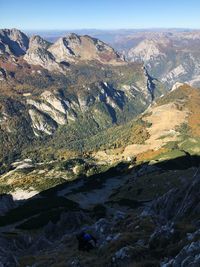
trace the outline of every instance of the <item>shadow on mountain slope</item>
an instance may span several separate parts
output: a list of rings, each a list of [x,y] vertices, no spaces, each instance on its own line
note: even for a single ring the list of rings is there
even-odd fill
[[[8,266],[28,266],[36,263],[40,266],[84,266],[88,267],[99,266],[137,266],[141,267],[154,266],[166,266],[160,263],[173,261],[177,266],[189,256],[191,261],[198,264],[199,245],[200,232],[199,228],[200,224],[200,174],[199,170],[200,162],[200,156],[192,156],[186,153],[186,156],[154,163],[150,162],[131,167],[130,163],[121,163],[106,172],[86,178],[84,177],[72,183],[66,183],[40,193],[36,196],[23,202],[17,207],[9,211],[5,215],[0,217],[1,232],[0,241],[19,260],[20,265],[14,264]],[[67,195],[59,193],[66,191],[73,183],[72,194],[88,194],[87,190],[94,191],[97,195],[100,190],[105,190],[105,185],[117,176],[126,182],[118,185],[120,187],[110,193],[109,199],[114,203],[101,202],[89,210],[80,208],[80,204],[69,199]],[[98,238],[98,248],[90,253],[82,253],[77,250],[76,233],[84,229],[92,233]],[[9,255],[5,254],[5,262],[13,262]],[[146,202],[140,200],[150,196],[152,201]],[[178,176],[177,181],[169,184],[171,176],[173,181]],[[141,190],[141,180],[146,188]],[[154,186],[156,182],[160,183],[158,188]],[[113,210],[112,214],[106,211]],[[97,218],[97,213],[102,213]],[[121,207],[119,203],[120,199],[122,203]],[[74,265],[75,261],[80,265]]]
[[[177,170],[186,170],[192,167],[197,168],[200,163],[200,156],[191,155],[187,154],[181,157],[156,163],[152,165],[148,162],[135,166],[130,165],[130,163],[120,163],[116,166],[103,173],[96,174],[88,178],[84,177],[72,182],[67,182],[44,191],[20,204],[15,208],[10,210],[4,215],[0,217],[0,226],[4,226],[26,220],[34,217],[34,228],[40,227],[46,224],[50,221],[54,222],[58,221],[62,212],[75,211],[83,210],[77,202],[69,199],[67,193],[61,195],[61,192],[67,192],[73,195],[80,195],[80,193],[85,194],[90,193],[94,191],[98,198],[98,190],[105,191],[108,181],[113,181],[112,178],[119,177],[123,181],[127,176],[126,186],[132,187],[136,186],[136,178],[131,177],[139,177],[139,181],[145,176],[151,173],[151,176]],[[137,196],[133,199],[127,197],[126,199],[118,197],[118,204],[124,206],[129,206],[129,208],[136,208],[146,204],[140,198],[139,190],[138,197]],[[124,183],[119,183],[118,187],[108,195],[109,200],[112,195],[116,194],[120,195],[120,190],[123,191]],[[147,189],[151,184],[151,180],[145,186]],[[173,189],[174,184],[170,187],[164,190]],[[105,201],[104,203],[99,202],[98,204],[110,203]],[[159,196],[159,192],[156,192],[155,196]],[[146,199],[148,199],[147,195]],[[31,223],[32,227],[33,223]]]

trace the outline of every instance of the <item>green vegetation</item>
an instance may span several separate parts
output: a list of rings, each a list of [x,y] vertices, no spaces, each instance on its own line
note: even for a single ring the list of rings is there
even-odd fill
[[[39,192],[41,192],[47,189],[52,188],[60,184],[71,182],[77,178],[89,177],[99,173],[105,172],[109,167],[108,165],[104,165],[96,164],[95,161],[89,158],[81,159],[83,158],[73,158],[68,160],[61,160],[48,163],[40,164],[33,164],[33,167],[29,168],[22,169],[16,170],[9,175],[2,179],[0,186],[0,193],[7,193],[15,191],[21,189],[26,191],[30,191],[30,188]]]
[[[182,151],[178,149],[175,148],[177,148],[176,146],[176,142],[175,145],[173,141],[172,143],[171,143],[166,146],[167,148],[171,148],[172,149],[167,152],[163,153],[162,153],[158,156],[155,157],[154,160],[168,160],[177,158],[182,156],[186,156],[185,155],[184,151]]]
[[[146,86],[145,78],[141,65],[132,63],[121,66],[102,65],[96,62],[91,62],[91,64],[86,64],[82,63],[71,66],[67,75],[53,73],[43,70],[31,72],[26,69],[27,66],[19,70],[16,67],[15,74],[15,80],[11,79],[9,83],[0,83],[0,117],[5,111],[10,115],[9,118],[0,130],[0,174],[10,170],[10,163],[17,159],[30,157],[35,162],[45,162],[58,159],[58,150],[72,151],[77,154],[87,151],[92,151],[101,148],[107,147],[107,141],[109,148],[118,147],[122,147],[133,140],[137,143],[142,143],[149,136],[145,130],[146,126],[144,122],[133,122],[125,126],[127,122],[140,113],[148,106],[148,102],[140,92],[134,91],[134,97],[128,99],[125,95],[123,85],[129,85]],[[33,99],[38,100],[41,94],[45,90],[57,92],[66,99],[72,100],[79,104],[78,99],[78,95],[85,99],[89,97],[96,97],[98,93],[98,84],[103,85],[103,81],[109,84],[112,93],[112,88],[117,92],[120,99],[119,104],[120,108],[115,108],[103,102],[97,101],[93,104],[89,106],[87,111],[83,113],[76,111],[76,121],[59,127],[53,136],[48,136],[44,135],[39,138],[35,137],[32,128],[27,105],[25,105],[26,99],[22,94],[29,93]],[[158,86],[158,95],[164,89]],[[90,87],[90,92],[86,89]],[[112,131],[114,134],[112,138]]]
[[[125,124],[118,126],[114,126],[107,129],[108,125],[105,127],[106,129],[99,129],[99,128],[95,121],[86,118],[86,117],[79,120],[75,123],[68,126],[63,126],[58,129],[54,136],[45,140],[39,140],[32,145],[27,148],[23,150],[23,158],[30,158],[38,162],[49,161],[57,159],[59,155],[59,151],[64,151],[60,153],[65,155],[65,151],[74,151],[78,155],[92,151],[107,149],[119,148],[123,148],[130,144],[142,144],[149,138],[149,134],[146,128],[151,127],[149,123],[142,120],[141,119],[133,120]],[[106,122],[107,120],[102,117]]]
[[[132,121],[124,125],[113,127],[109,129],[94,136],[87,140],[86,147],[88,150],[96,148],[97,149],[101,149],[118,148],[122,147],[123,148],[128,145],[131,144],[142,144],[148,139],[149,135],[147,129],[149,126],[149,124],[139,119],[135,121]]]
[[[179,145],[180,149],[185,150],[183,151],[187,151],[192,155],[200,155],[200,138],[195,138],[191,137],[191,138],[188,137],[187,139],[183,139],[183,140]]]
[[[188,94],[187,90],[183,90],[185,89],[185,86],[183,86],[178,89],[173,91],[171,91],[168,93],[163,97],[158,99],[156,102],[158,105],[163,105],[174,102],[174,101],[179,102],[179,103],[181,107],[185,105],[188,99]]]

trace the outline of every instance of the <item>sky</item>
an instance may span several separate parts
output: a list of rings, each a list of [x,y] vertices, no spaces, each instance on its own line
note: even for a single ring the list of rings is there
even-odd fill
[[[0,0],[0,28],[17,28],[23,30],[54,30],[77,29],[131,29],[154,28],[200,28],[200,0],[25,0]]]

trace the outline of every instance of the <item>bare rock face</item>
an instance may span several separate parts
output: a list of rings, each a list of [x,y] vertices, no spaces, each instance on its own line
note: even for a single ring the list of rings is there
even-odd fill
[[[45,133],[49,135],[51,135],[56,129],[58,125],[62,125],[66,124],[69,120],[74,120],[75,118],[74,112],[72,108],[71,107],[70,103],[68,103],[63,99],[49,91],[44,91],[41,95],[39,100],[27,99],[27,103],[30,107],[29,112],[32,122],[32,128],[34,129],[34,133],[38,136],[38,131],[41,133]]]
[[[32,127],[35,135],[38,136],[40,132],[41,133],[44,133],[48,135],[50,135],[56,130],[57,126],[47,115],[43,114],[39,111],[35,109],[29,109],[29,114],[31,118],[32,122]]]
[[[189,83],[191,86],[198,87],[200,82],[199,76],[200,70],[199,64],[200,60],[199,53],[199,34],[192,33],[186,34],[188,33],[171,34],[157,33],[155,34],[147,34],[143,36],[141,41],[137,42],[127,53],[127,57],[130,61],[135,62],[143,62],[152,76],[157,78],[163,82],[169,89],[177,82]]]
[[[157,227],[150,237],[149,242],[149,246],[152,250],[153,249],[157,247],[164,247],[170,243],[173,239],[176,233],[173,227],[173,226],[174,225],[169,223],[165,225],[160,227]]]
[[[125,60],[112,48],[110,46],[99,40],[86,35],[82,36],[77,35],[73,33],[65,37],[61,38],[53,44],[51,44],[39,36],[33,36],[29,39],[25,34],[20,31],[16,29],[4,29],[0,31],[0,55],[16,57],[24,56],[24,60],[31,65],[37,65],[42,67],[50,71],[54,71],[58,72],[65,73],[69,66],[69,63],[76,63],[80,61],[87,61],[96,60],[102,63],[107,64],[124,64]]]
[[[23,33],[20,31],[16,29],[2,29],[4,30],[0,30],[0,54],[8,53],[9,55],[20,56],[25,54],[27,49],[28,49],[29,41],[28,37]]]
[[[196,241],[198,242],[192,242],[192,243],[185,246],[179,253],[175,258],[166,263],[162,263],[161,266],[164,267],[175,267],[182,266],[184,267],[189,266],[191,267],[196,266],[200,266],[200,241]]]
[[[69,62],[75,62],[79,60],[87,61],[88,60],[97,60],[101,62],[102,63],[117,64],[123,63],[123,59],[120,58],[119,54],[116,53],[113,48],[101,41],[97,39],[93,38],[89,36],[80,36],[73,33],[69,35],[70,36],[60,38],[57,42],[56,42],[48,49],[54,56],[58,62],[66,61]]]
[[[161,39],[157,40],[149,39],[145,39],[135,47],[129,50],[128,55],[128,56],[131,60],[132,61],[139,61],[143,62],[148,63],[148,61],[155,61],[156,58],[165,58],[166,56],[166,55],[163,50],[169,44],[169,40],[165,39],[163,40]]]
[[[24,57],[25,60],[30,64],[42,66],[42,67],[51,71],[58,71],[62,72],[63,70],[63,68],[56,62],[54,57],[47,49],[49,45],[50,44],[39,36],[34,36],[30,38],[29,47],[25,56]]]
[[[78,50],[76,54],[73,50],[74,50],[81,45],[81,41],[79,37],[75,34],[73,34],[68,37],[59,38],[49,49],[49,50],[54,56],[58,62],[67,61],[71,61],[71,62],[75,61],[75,57],[76,58],[78,59],[79,57]]]
[[[194,178],[193,182],[189,185],[185,185],[181,188],[174,188],[165,194],[154,201],[153,201],[152,205],[149,210],[152,215],[156,215],[157,216],[162,220],[175,220],[192,216],[195,214],[200,214],[199,191],[200,193],[200,177],[198,174],[198,176]]]
[[[29,48],[30,48],[34,49],[39,48],[47,49],[49,47],[50,43],[45,40],[38,35],[34,35],[36,36],[32,36],[30,39],[29,44]]]

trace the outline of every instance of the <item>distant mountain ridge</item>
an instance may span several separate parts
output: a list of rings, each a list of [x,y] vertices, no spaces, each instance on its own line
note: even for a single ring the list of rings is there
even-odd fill
[[[131,49],[127,51],[127,57],[130,61],[135,62],[142,62],[146,67],[150,74],[158,79],[168,86],[168,88],[172,87],[174,83],[179,82],[184,82],[188,83],[192,86],[200,87],[200,55],[199,51],[200,39],[200,34],[197,30],[197,32],[171,33],[155,34],[151,36],[150,34],[144,35],[142,39],[135,45]]]
[[[8,56],[17,56],[15,57],[23,56],[24,60],[28,63],[34,65],[38,65],[43,67],[52,71],[64,71],[67,65],[72,62],[75,63],[78,61],[97,60],[102,63],[109,64],[121,64],[125,61],[115,50],[108,45],[101,41],[95,38],[88,36],[80,36],[76,34],[72,33],[65,37],[62,37],[53,44],[48,42],[39,36],[33,36],[29,39],[25,34],[20,31],[16,29],[3,29],[0,33],[0,48],[1,54],[4,54]]]
[[[199,51],[200,41],[200,30],[184,29],[165,29],[123,30],[91,30],[78,30],[74,32],[81,34],[88,34],[96,38],[100,38],[111,46],[125,56],[128,61],[135,62],[139,62],[145,65],[150,75],[158,79],[166,85],[169,89],[177,82],[185,82],[190,84],[191,86],[200,87],[200,81],[199,77],[200,71],[199,67],[200,57]],[[46,33],[44,32],[41,33],[46,39],[56,41],[59,37],[64,35],[64,31],[54,33],[51,31]]]

